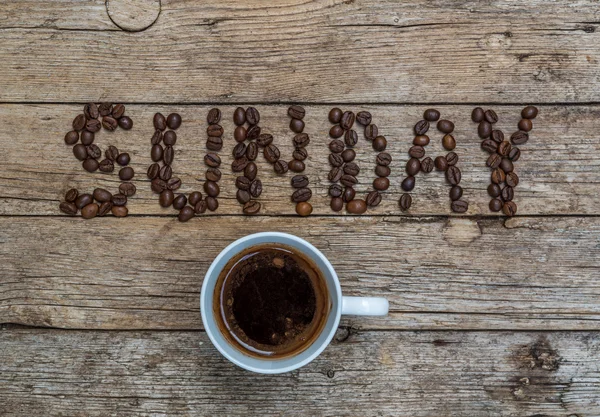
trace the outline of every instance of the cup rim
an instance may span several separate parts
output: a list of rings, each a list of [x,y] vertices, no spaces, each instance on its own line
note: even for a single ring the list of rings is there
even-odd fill
[[[226,247],[215,257],[205,275],[200,294],[200,310],[204,329],[212,343],[223,356],[236,365],[244,369],[254,372],[264,374],[276,374],[288,372],[299,368],[307,364],[319,356],[330,343],[334,336],[338,328],[341,317],[342,303],[342,294],[339,279],[333,267],[325,255],[317,248],[306,240],[292,234],[280,232],[260,232],[244,236],[232,242]],[[277,237],[291,240],[299,245],[301,249],[307,249],[319,257],[327,268],[333,282],[335,290],[335,296],[338,302],[336,303],[337,307],[335,311],[331,311],[330,314],[335,314],[333,325],[323,342],[311,355],[291,365],[279,368],[259,368],[248,364],[229,354],[219,343],[213,335],[213,330],[208,324],[208,317],[205,307],[205,300],[207,288],[209,284],[209,277],[215,274],[216,265],[225,257],[231,258],[239,252],[234,249],[249,240],[266,237],[271,238]],[[273,360],[264,359],[264,362],[273,362]]]

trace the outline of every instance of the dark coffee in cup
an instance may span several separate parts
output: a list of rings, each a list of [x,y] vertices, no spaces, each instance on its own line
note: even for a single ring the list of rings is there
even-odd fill
[[[281,244],[264,244],[251,247],[234,256],[220,273],[213,297],[214,314],[222,334],[234,346],[247,354],[258,357],[278,359],[295,355],[303,351],[315,341],[323,329],[331,306],[330,298],[323,275],[313,262],[296,249]]]

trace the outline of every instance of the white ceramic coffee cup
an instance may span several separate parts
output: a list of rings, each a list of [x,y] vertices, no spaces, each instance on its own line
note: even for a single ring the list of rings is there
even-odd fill
[[[249,235],[239,239],[227,246],[215,259],[206,273],[201,291],[200,304],[202,318],[205,329],[211,341],[221,354],[235,364],[249,371],[266,374],[284,373],[302,367],[317,357],[328,345],[334,336],[339,324],[342,314],[348,315],[383,316],[388,314],[388,302],[385,298],[365,297],[352,297],[342,296],[339,280],[336,273],[327,258],[316,248],[305,240],[290,234],[275,232],[266,232]],[[331,303],[331,308],[324,327],[320,334],[312,344],[303,351],[295,355],[281,359],[263,359],[246,354],[231,344],[221,333],[213,312],[213,296],[216,283],[220,273],[230,259],[242,251],[252,246],[267,243],[277,243],[286,245],[294,248],[312,260],[322,273],[326,281]]]

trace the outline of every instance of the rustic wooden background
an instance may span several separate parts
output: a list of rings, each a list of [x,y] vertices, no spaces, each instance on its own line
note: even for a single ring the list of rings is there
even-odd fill
[[[245,415],[586,416],[600,416],[600,76],[600,8],[595,0],[530,1],[236,0],[10,0],[0,8],[0,415]],[[218,355],[203,332],[198,307],[202,277],[213,257],[232,240],[254,231],[283,230],[307,238],[331,258],[347,295],[386,296],[390,301],[390,316],[378,319],[345,318],[333,343],[322,356],[303,369],[280,376],[257,376],[236,368]],[[290,187],[260,161],[264,209],[259,217],[243,218],[234,197],[234,176],[225,169],[220,211],[181,225],[172,210],[160,209],[146,179],[152,113],[178,111],[183,115],[174,168],[186,191],[201,187],[207,109],[218,105],[226,115],[224,126],[231,138],[230,114],[234,106],[254,104],[285,155],[292,149],[285,110],[291,102],[307,108],[307,131],[312,137],[307,171],[313,183],[315,214],[305,219],[294,216]],[[86,174],[61,139],[84,103],[91,100],[123,102],[134,121],[133,131],[98,134],[97,144],[113,144],[131,153],[138,188],[127,219],[101,218],[88,221],[62,216],[57,205],[67,188],[117,187],[116,175]],[[327,206],[327,111],[333,104],[349,109],[371,111],[394,156],[392,184],[381,206],[362,216],[334,215]],[[412,211],[401,214],[397,202],[413,125],[431,105],[455,122],[468,213],[460,216],[450,214],[445,180],[435,173],[418,179]],[[513,132],[524,104],[535,104],[541,110],[517,168],[521,181],[517,189],[518,217],[508,219],[487,211],[489,174],[470,113],[475,105],[497,109],[503,131]],[[358,151],[363,185],[372,180],[373,152],[362,142]],[[437,133],[428,153],[442,152]]]

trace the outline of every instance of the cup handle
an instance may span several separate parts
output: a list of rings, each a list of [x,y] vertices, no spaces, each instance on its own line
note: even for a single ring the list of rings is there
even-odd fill
[[[376,297],[362,297],[342,296],[342,315],[380,316],[384,316],[388,314],[389,308],[389,304],[388,299]]]

